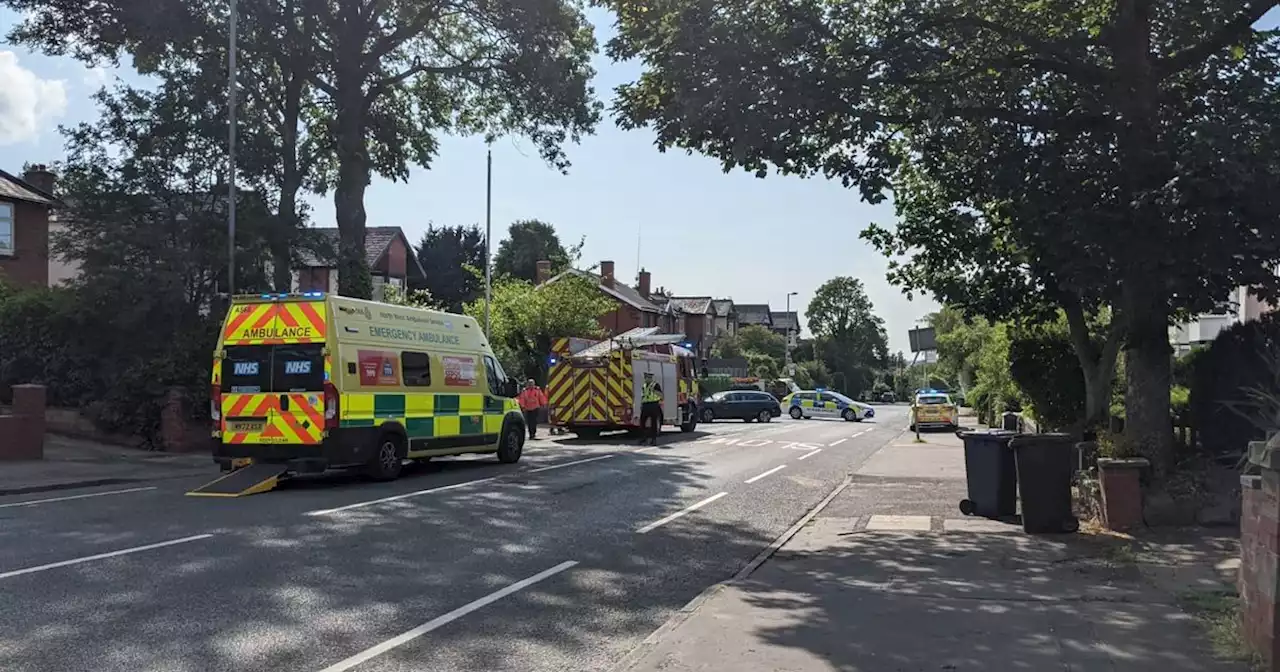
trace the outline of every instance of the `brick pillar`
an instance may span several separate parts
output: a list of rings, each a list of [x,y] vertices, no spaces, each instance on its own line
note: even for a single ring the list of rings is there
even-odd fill
[[[1277,616],[1276,598],[1280,581],[1277,571],[1277,560],[1280,555],[1280,451],[1261,442],[1250,444],[1250,461],[1261,467],[1261,476],[1242,476],[1241,563],[1239,581],[1239,589],[1242,602],[1242,628],[1246,643],[1266,661],[1266,669],[1275,672],[1280,671],[1280,620]]]
[[[188,437],[188,429],[186,419],[184,398],[180,390],[172,388],[168,391],[161,413],[160,435],[161,449],[173,452],[180,452],[187,449]]]
[[[45,408],[46,392],[45,387],[40,385],[17,385],[12,387],[13,397],[13,415],[4,418],[0,428],[0,460],[43,460],[44,439],[46,428]]]

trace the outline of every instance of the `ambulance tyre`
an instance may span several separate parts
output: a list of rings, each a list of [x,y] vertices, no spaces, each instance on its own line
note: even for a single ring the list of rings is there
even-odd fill
[[[366,473],[369,478],[379,481],[389,481],[397,479],[401,473],[406,453],[406,444],[403,436],[397,433],[387,432],[380,436],[374,456],[366,468]]]
[[[515,422],[507,422],[504,428],[497,453],[498,462],[505,464],[515,463],[521,458],[526,429]]]
[[[790,417],[793,419],[798,420],[802,418],[803,414],[799,407],[792,407],[789,412]]]

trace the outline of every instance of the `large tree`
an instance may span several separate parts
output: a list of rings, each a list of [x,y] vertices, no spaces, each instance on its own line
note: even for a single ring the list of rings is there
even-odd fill
[[[491,138],[512,132],[530,138],[543,158],[562,171],[568,167],[563,145],[593,130],[600,113],[589,84],[595,39],[580,5],[572,0],[254,0],[241,5],[245,25],[272,27],[258,34],[271,37],[241,45],[236,53],[268,68],[284,63],[306,63],[296,71],[320,98],[334,160],[332,169],[335,210],[340,233],[339,280],[342,294],[368,298],[373,290],[364,252],[366,218],[364,195],[373,174],[404,181],[412,164],[428,167],[436,154],[441,132],[479,133]],[[201,27],[226,22],[225,2],[115,0],[87,3],[76,0],[1,0],[26,17],[10,38],[55,53],[71,52],[91,59],[131,53],[145,70],[149,61],[203,45]]]
[[[494,259],[494,274],[505,275],[531,282],[536,281],[536,267],[538,261],[550,261],[552,273],[558,273],[570,267],[580,254],[582,242],[570,248],[564,247],[553,225],[537,220],[520,220],[511,224],[508,230],[508,237],[499,242]]]
[[[467,226],[441,227],[429,226],[416,248],[418,260],[426,272],[425,286],[435,300],[450,312],[461,312],[464,306],[483,294],[483,281],[473,270],[484,268],[485,257],[484,235],[478,225]]]
[[[869,389],[874,382],[875,374],[884,367],[888,359],[888,342],[882,319],[874,313],[873,306],[860,280],[847,276],[839,276],[826,282],[817,289],[805,312],[809,327],[818,340],[815,348],[833,374],[843,374],[845,392],[855,395]]]
[[[897,279],[968,310],[1033,303],[1046,310],[1067,309],[1079,358],[1108,376],[1121,343],[1127,349],[1129,439],[1162,469],[1170,463],[1167,324],[1179,311],[1198,309],[1236,284],[1257,282],[1274,291],[1273,263],[1280,257],[1277,136],[1272,130],[1280,117],[1275,36],[1252,28],[1275,0],[1154,3],[1144,0],[1093,0],[1085,2],[850,0],[833,3],[672,1],[655,10],[632,0],[611,0],[621,26],[608,51],[617,59],[641,58],[646,70],[637,82],[620,87],[619,109],[624,126],[655,126],[660,148],[683,146],[755,172],[822,173],[860,187],[865,198],[879,202],[892,188],[898,207],[918,197],[922,206],[912,216],[919,235],[877,237],[884,249],[925,258],[927,269],[955,268],[951,273],[909,271]],[[1110,308],[1109,331],[1089,332],[1086,321]],[[967,301],[971,282],[993,303]]]

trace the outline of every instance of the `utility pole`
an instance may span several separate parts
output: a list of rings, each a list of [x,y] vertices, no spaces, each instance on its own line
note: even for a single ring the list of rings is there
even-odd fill
[[[492,289],[491,285],[492,263],[492,253],[491,238],[492,234],[491,221],[492,189],[492,153],[490,147],[487,151],[486,174],[486,219],[485,252],[486,261],[485,272],[485,299],[484,318],[485,322],[484,331],[487,341],[490,335],[490,320]]]
[[[794,377],[794,368],[792,358],[793,334],[793,327],[796,320],[792,320],[792,315],[790,309],[790,301],[792,296],[798,295],[798,292],[791,292],[786,295],[786,304],[787,328],[785,354],[785,367],[788,377]]]
[[[236,139],[237,122],[236,117],[237,95],[237,0],[229,0],[229,40],[228,63],[228,158],[229,167],[228,208],[228,270],[227,287],[228,297],[234,296],[235,288],[236,216],[237,187],[236,182]]]

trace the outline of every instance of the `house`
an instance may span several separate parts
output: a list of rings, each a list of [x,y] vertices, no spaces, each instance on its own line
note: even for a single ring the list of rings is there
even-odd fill
[[[738,323],[738,318],[734,302],[730,299],[717,299],[712,302],[715,314],[714,335],[716,339],[727,336],[732,336],[736,334]]]
[[[678,312],[683,319],[683,328],[678,331],[685,334],[689,343],[700,358],[708,357],[716,338],[716,313],[713,298],[709,296],[699,297],[674,297],[669,297],[667,305],[672,312]]]
[[[749,326],[760,326],[770,330],[774,328],[772,318],[773,314],[768,304],[737,304],[735,308],[737,315],[738,328]]]
[[[1211,312],[1197,315],[1185,322],[1170,327],[1170,340],[1176,355],[1183,355],[1198,346],[1207,345],[1217,338],[1219,333],[1235,324],[1256,320],[1269,313],[1274,312],[1276,308],[1265,301],[1247,287],[1238,287],[1226,299],[1218,304],[1217,309]],[[1280,267],[1276,271],[1280,275]]]
[[[50,222],[54,210],[62,204],[54,195],[55,175],[43,165],[33,165],[20,178],[0,170],[0,277],[20,284],[48,286],[50,278],[49,240]]]
[[[576,269],[571,269],[553,277],[551,273],[551,261],[541,260],[537,262],[536,280],[539,285],[555,281],[569,274],[573,274],[597,284],[602,294],[614,302],[615,308],[599,318],[601,329],[611,336],[642,327],[658,327],[665,332],[679,332],[682,325],[665,305],[667,297],[651,294],[651,274],[643,269],[639,273],[637,287],[633,288],[616,280],[614,261],[601,261],[598,274]]]
[[[770,320],[772,324],[771,330],[776,333],[785,337],[792,333],[798,336],[800,329],[800,325],[797,312],[793,311],[790,312],[770,312]]]
[[[427,276],[401,227],[367,227],[365,234],[365,252],[373,283],[373,298],[380,301],[383,296],[383,287],[389,285],[403,289],[420,284]],[[313,239],[298,250],[299,262],[293,273],[293,292],[317,291],[338,293],[337,252],[340,240],[338,228],[309,228]]]

